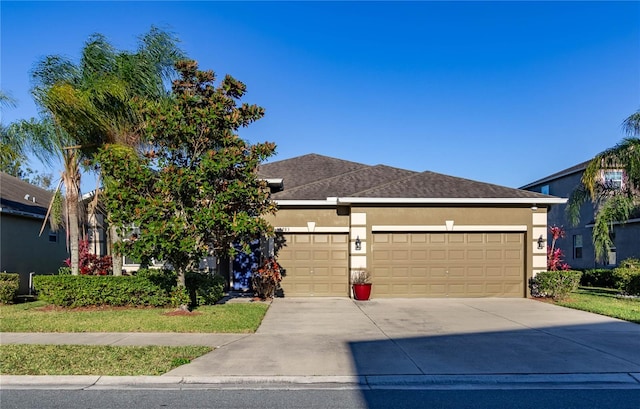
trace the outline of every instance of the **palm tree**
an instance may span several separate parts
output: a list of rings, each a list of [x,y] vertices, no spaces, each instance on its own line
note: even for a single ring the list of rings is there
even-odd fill
[[[39,120],[23,120],[12,123],[8,128],[8,134],[15,139],[27,143],[23,148],[28,150],[44,163],[50,165],[56,160],[62,164],[61,183],[64,187],[64,191],[66,210],[66,220],[67,236],[70,255],[72,274],[78,275],[79,250],[78,245],[79,236],[80,204],[79,200],[81,179],[80,166],[81,156],[76,146],[72,146],[76,140],[62,128],[54,123],[49,116]],[[56,213],[49,218],[54,231],[60,225],[62,215]],[[59,184],[52,200],[56,200],[60,188]]]
[[[32,93],[36,102],[42,109],[42,117],[56,130],[54,140],[63,135],[68,138],[63,144],[47,143],[35,135],[31,139],[41,152],[47,152],[51,155],[60,154],[63,162],[63,178],[67,200],[77,203],[80,192],[74,188],[80,185],[80,164],[83,159],[91,159],[100,147],[109,144],[125,144],[133,147],[140,143],[142,122],[139,113],[139,100],[147,98],[159,99],[169,95],[164,83],[172,77],[174,62],[184,56],[177,46],[177,40],[171,35],[152,26],[150,31],[140,38],[138,49],[133,53],[116,51],[101,34],[92,35],[85,44],[78,65],[66,58],[54,55],[46,57],[37,63],[33,72],[34,85]],[[69,236],[73,274],[77,274],[77,256],[74,252],[79,238],[77,219],[69,218]],[[113,258],[114,274],[120,274],[122,264],[119,255]],[[117,226],[112,225],[110,237],[112,242],[117,240]],[[25,126],[25,129],[35,130],[35,128]]]
[[[634,214],[640,210],[640,111],[636,111],[623,122],[623,129],[627,135],[619,144],[596,155],[588,164],[582,176],[580,185],[572,192],[567,210],[570,221],[573,225],[578,225],[580,208],[585,202],[590,201],[594,204],[595,212],[595,221],[592,234],[596,260],[602,261],[613,245],[611,234],[614,223],[624,223]],[[610,184],[604,177],[605,171],[621,170],[623,177],[622,184]]]
[[[15,176],[19,175],[21,163],[26,159],[24,154],[22,141],[11,135],[9,133],[8,127],[1,123],[0,124],[0,170]],[[0,90],[0,106],[2,109],[15,107],[16,101],[6,93]]]

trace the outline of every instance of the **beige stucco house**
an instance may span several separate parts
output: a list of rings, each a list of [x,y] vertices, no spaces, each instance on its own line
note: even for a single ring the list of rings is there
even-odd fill
[[[19,294],[27,294],[29,290],[29,274],[33,272],[41,274],[47,274],[56,273],[68,256],[64,231],[52,231],[47,224],[40,236],[40,232],[52,197],[52,193],[0,171],[0,271],[19,273],[20,279]]]
[[[350,296],[350,276],[354,271],[366,269],[371,273],[373,286],[372,297],[528,297],[528,279],[546,268],[547,213],[552,205],[566,203],[565,199],[534,192],[500,186],[429,172],[417,172],[380,165],[372,166],[314,154],[294,158],[262,165],[258,174],[273,186],[281,183],[281,189],[272,194],[280,209],[269,220],[281,237],[274,242],[278,260],[287,273],[281,285],[285,297],[308,296]]]

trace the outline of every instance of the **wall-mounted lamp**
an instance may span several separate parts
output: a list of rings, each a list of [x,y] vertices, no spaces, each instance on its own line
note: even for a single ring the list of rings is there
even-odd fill
[[[536,211],[538,208],[536,204],[534,204],[531,206],[531,210],[533,211]]]
[[[543,236],[544,235],[540,235],[540,236],[537,241],[538,247],[538,249],[544,249],[544,242],[546,241]]]
[[[361,241],[359,238],[359,236],[358,235],[355,241],[355,250],[357,251],[361,250],[362,246]]]

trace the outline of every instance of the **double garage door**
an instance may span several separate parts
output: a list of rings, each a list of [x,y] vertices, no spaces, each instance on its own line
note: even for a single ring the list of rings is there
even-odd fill
[[[525,297],[524,234],[507,232],[433,233],[417,233],[377,232],[372,235],[368,251],[373,283],[373,297],[382,298],[399,297]],[[285,242],[278,254],[278,260],[287,273],[281,284],[285,297],[308,296],[333,296],[344,297],[349,295],[349,242],[347,234],[297,233],[284,235]]]
[[[524,235],[520,233],[473,233],[377,233],[373,235],[372,255],[375,284],[373,290],[376,297],[525,297],[524,244]]]

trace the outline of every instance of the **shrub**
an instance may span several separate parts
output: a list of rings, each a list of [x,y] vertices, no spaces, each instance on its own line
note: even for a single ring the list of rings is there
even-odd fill
[[[579,284],[582,273],[578,271],[566,270],[558,270],[556,271],[548,271],[539,273],[533,278],[530,281],[531,294],[536,297],[550,297],[556,300],[560,300],[566,298],[569,294],[577,289]]]
[[[79,273],[85,275],[106,275],[110,272],[112,265],[112,260],[111,256],[99,256],[90,252],[88,240],[79,240]],[[69,268],[71,265],[71,261],[68,257],[64,262]]]
[[[627,294],[632,295],[640,295],[640,260],[632,258],[621,261],[620,266],[612,270],[616,281],[615,287]]]
[[[212,275],[207,273],[195,272],[190,272],[185,275],[185,282],[188,290],[192,309],[200,305],[213,305],[224,296],[224,291],[225,281],[223,277],[219,275]]]
[[[282,271],[281,267],[273,257],[264,260],[263,264],[253,272],[252,279],[252,284],[253,290],[256,296],[262,299],[273,298],[281,280],[282,280]]]
[[[115,306],[164,306],[169,304],[169,294],[162,288],[144,277],[130,276],[84,276],[62,275],[36,275],[33,280],[34,287],[38,293],[39,298],[57,306],[73,307],[106,305]]]
[[[135,276],[148,280],[152,283],[158,286],[164,290],[169,294],[172,290],[177,284],[177,275],[175,271],[163,269],[148,269],[139,269],[135,274]]]
[[[584,286],[593,287],[616,288],[616,278],[612,269],[590,269],[585,271],[584,271],[581,278],[580,285]]]
[[[13,273],[2,272],[0,275],[0,304],[8,304],[13,302],[17,294],[19,287],[19,274]]]
[[[636,296],[640,296],[640,273],[636,273],[636,274],[632,276],[627,285],[625,291],[627,294]]]
[[[187,308],[189,305],[190,299],[188,290],[184,287],[180,286],[175,286],[172,290],[170,294],[170,302],[172,307],[177,308]]]

